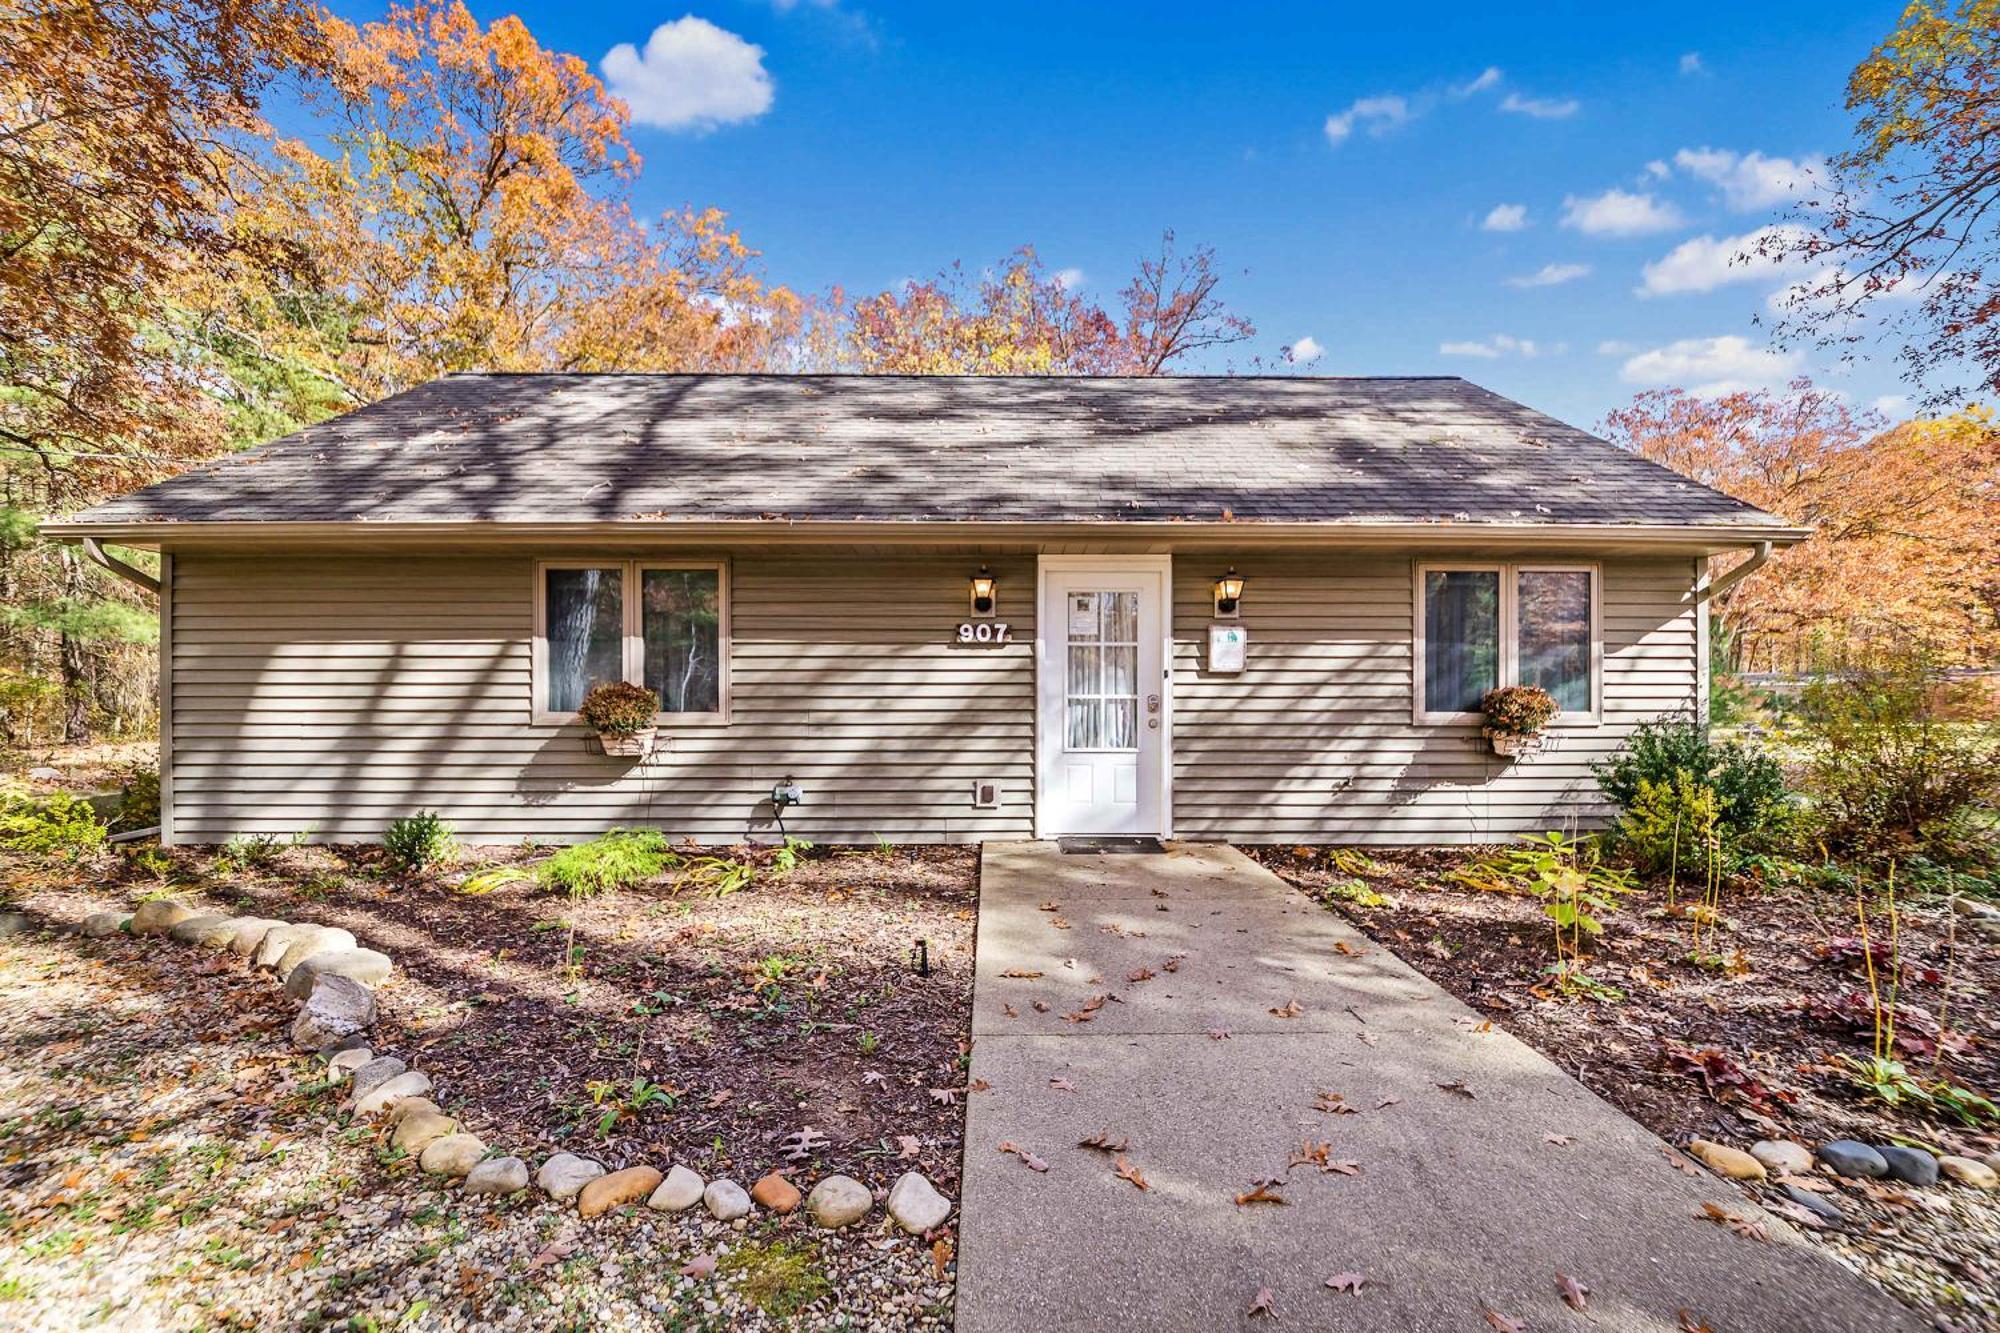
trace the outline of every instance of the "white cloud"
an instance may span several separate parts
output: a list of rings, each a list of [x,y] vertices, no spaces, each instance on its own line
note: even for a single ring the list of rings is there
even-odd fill
[[[1679,73],[1690,76],[1704,74],[1706,70],[1699,52],[1689,52],[1680,56],[1678,64]]]
[[[1580,102],[1572,98],[1555,99],[1528,97],[1511,92],[1500,104],[1499,109],[1503,112],[1525,115],[1537,119],[1563,119],[1575,114],[1580,108]]]
[[[1507,286],[1519,288],[1530,288],[1556,286],[1587,276],[1591,271],[1591,265],[1575,263],[1548,263],[1532,274],[1511,277],[1505,280]]]
[[[1876,397],[1870,405],[1872,410],[1892,419],[1907,416],[1910,410],[1910,398],[1903,394],[1890,394]]]
[[[1681,225],[1682,217],[1672,205],[1655,199],[1650,193],[1632,193],[1614,187],[1597,196],[1587,197],[1570,196],[1565,198],[1562,225],[1595,236],[1635,236],[1655,233]]]
[[[1496,66],[1488,66],[1480,74],[1470,81],[1453,89],[1455,95],[1462,97],[1471,96],[1491,89],[1499,85],[1503,78],[1503,72]]]
[[[1305,364],[1318,360],[1324,353],[1324,349],[1313,336],[1308,335],[1300,338],[1284,350],[1285,359],[1289,362],[1297,364]]]
[[[1053,276],[1054,282],[1064,290],[1073,293],[1084,285],[1086,278],[1084,271],[1077,267],[1066,267],[1057,271]]]
[[[1504,334],[1496,334],[1484,341],[1447,341],[1439,344],[1440,355],[1475,357],[1485,359],[1494,359],[1510,354],[1533,358],[1539,351],[1535,341],[1515,338]]]
[[[1599,342],[1596,347],[1597,354],[1601,356],[1622,356],[1629,355],[1638,349],[1634,345],[1626,341],[1613,339]]]
[[[1329,143],[1337,146],[1349,138],[1359,122],[1374,135],[1384,134],[1409,119],[1409,107],[1405,98],[1393,93],[1357,99],[1346,111],[1327,116],[1324,131]]]
[[[1527,226],[1526,206],[1522,204],[1499,204],[1490,210],[1481,224],[1483,230],[1495,232],[1511,232],[1523,230]]]
[[[1658,387],[1671,386],[1684,388],[1698,396],[1710,397],[1748,389],[1781,387],[1803,368],[1804,353],[1796,351],[1776,351],[1756,345],[1738,334],[1714,337],[1684,339],[1634,355],[1621,368],[1621,379],[1630,384]]]
[[[1812,235],[1803,228],[1773,225],[1738,236],[1717,238],[1707,234],[1682,242],[1661,259],[1644,265],[1642,286],[1636,292],[1642,296],[1708,292],[1729,284],[1779,279],[1797,267],[1795,262],[1759,253],[1761,248],[1786,249]]]
[[[1642,180],[1665,180],[1671,176],[1671,168],[1665,161],[1656,159],[1647,163],[1642,176]]]
[[[1696,149],[1682,149],[1675,154],[1674,164],[1692,176],[1718,186],[1729,208],[1740,212],[1760,211],[1792,203],[1816,188],[1823,175],[1825,164],[1818,156],[1798,159],[1768,156],[1756,150],[1742,155],[1732,150],[1703,147]]]
[[[600,64],[610,91],[628,104],[635,122],[672,130],[704,130],[754,119],[771,108],[774,83],[763,65],[764,49],[691,14],[655,28],[642,52],[630,43],[621,43],[607,52]]]

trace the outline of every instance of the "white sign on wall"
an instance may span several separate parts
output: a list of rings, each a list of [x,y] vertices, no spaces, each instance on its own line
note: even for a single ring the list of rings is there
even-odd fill
[[[1247,632],[1243,625],[1232,623],[1212,623],[1209,628],[1209,642],[1206,668],[1212,673],[1238,674],[1244,670]]]

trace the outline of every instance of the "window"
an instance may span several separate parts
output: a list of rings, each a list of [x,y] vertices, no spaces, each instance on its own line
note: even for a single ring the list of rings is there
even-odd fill
[[[727,721],[728,646],[727,567],[722,564],[635,561],[542,562],[536,569],[536,636],[534,646],[534,683],[537,721],[558,722],[573,718],[585,694],[596,684],[619,679],[643,684],[660,696],[662,724]]]
[[[1557,721],[1593,722],[1598,715],[1601,645],[1597,630],[1598,570],[1593,566],[1464,563],[1419,566],[1417,573],[1415,720],[1433,723],[1470,719],[1487,691],[1503,684],[1535,685],[1547,690],[1563,710]]]

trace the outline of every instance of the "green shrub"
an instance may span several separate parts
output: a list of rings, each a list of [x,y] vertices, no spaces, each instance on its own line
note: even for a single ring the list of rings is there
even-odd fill
[[[1784,771],[1774,758],[1735,742],[1715,743],[1705,728],[1688,719],[1643,724],[1631,734],[1614,757],[1592,767],[1600,789],[1627,812],[1639,797],[1642,782],[1672,791],[1677,773],[1685,773],[1697,784],[1715,793],[1717,827],[1727,836],[1742,837],[1773,821],[1787,797]]]
[[[544,887],[560,890],[578,898],[605,891],[628,887],[652,880],[681,864],[664,835],[654,830],[614,828],[599,838],[558,851],[534,867],[535,879]]]
[[[304,840],[297,836],[287,839],[275,834],[262,833],[258,834],[238,834],[227,840],[220,853],[221,858],[240,870],[246,871],[265,868],[274,862],[280,853],[289,845],[297,845]]]
[[[1720,802],[1714,789],[1697,782],[1686,769],[1678,769],[1664,782],[1640,777],[1637,790],[1616,828],[1617,838],[1644,873],[1699,868],[1717,834]]]
[[[579,718],[597,732],[612,735],[631,735],[654,726],[660,706],[659,697],[647,687],[623,681],[601,683],[588,690],[579,707]]]
[[[1920,853],[1943,864],[1986,863],[1994,859],[1993,806],[2000,797],[2000,730],[1985,716],[1971,687],[1952,683],[1920,649],[1888,653],[1861,669],[1817,680],[1802,692],[1796,715],[1808,756],[1804,786],[1813,803],[1819,834],[1828,851],[1877,861]]]
[[[14,795],[0,809],[0,846],[19,855],[48,858],[61,856],[76,861],[103,847],[110,832],[89,803],[60,790],[44,798]]]
[[[141,768],[133,771],[126,779],[124,785],[124,798],[113,826],[120,831],[136,830],[156,827],[161,823],[160,775],[156,768]]]
[[[421,811],[392,821],[384,835],[384,848],[392,865],[405,874],[420,874],[454,860],[458,853],[458,845],[451,826],[435,811]]]

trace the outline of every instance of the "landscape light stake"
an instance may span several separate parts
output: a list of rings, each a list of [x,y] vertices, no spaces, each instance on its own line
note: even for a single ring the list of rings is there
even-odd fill
[[[928,977],[931,971],[928,956],[928,944],[927,939],[920,938],[915,941],[913,953],[914,966],[920,976]]]

